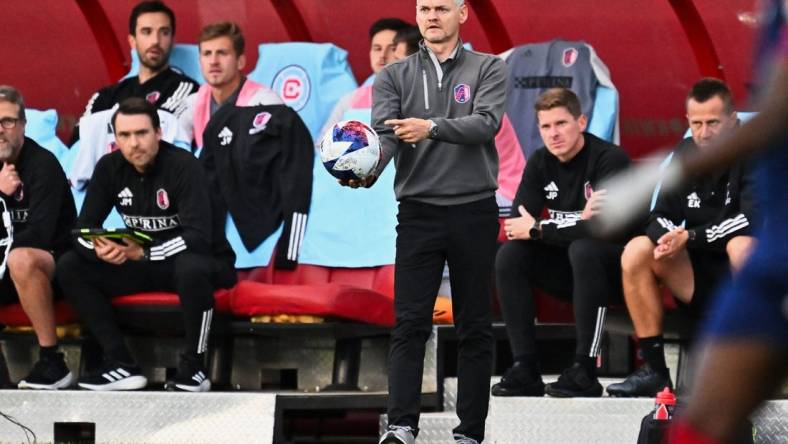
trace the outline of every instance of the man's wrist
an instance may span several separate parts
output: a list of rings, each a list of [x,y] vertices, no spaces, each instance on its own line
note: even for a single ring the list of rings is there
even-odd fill
[[[437,137],[438,133],[438,127],[436,123],[432,120],[431,119],[427,120],[429,124],[428,133],[428,137],[429,139],[433,139]]]
[[[533,226],[529,229],[529,235],[530,239],[535,240],[540,240],[542,236],[542,231],[541,224],[539,219],[535,219]]]

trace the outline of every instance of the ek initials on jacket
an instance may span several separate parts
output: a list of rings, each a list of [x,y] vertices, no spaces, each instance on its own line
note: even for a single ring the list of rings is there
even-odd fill
[[[275,264],[277,268],[295,268],[306,227],[312,188],[312,171],[315,154],[309,130],[295,111],[286,105],[259,105],[250,107],[224,106],[212,116],[205,130],[203,139],[204,145],[200,158],[218,202],[230,213],[237,227],[244,246],[250,251],[257,247],[284,222],[284,229],[277,245]]]
[[[755,197],[754,186],[754,172],[748,163],[738,163],[726,170],[719,171],[700,177],[683,187],[673,192],[660,194],[650,215],[646,233],[655,244],[662,235],[682,225],[688,230],[694,231],[687,243],[687,248],[725,252],[727,242],[733,237],[740,235],[752,235],[758,226],[759,212]],[[680,142],[675,150],[676,156],[685,156],[698,150],[692,138],[686,138]]]

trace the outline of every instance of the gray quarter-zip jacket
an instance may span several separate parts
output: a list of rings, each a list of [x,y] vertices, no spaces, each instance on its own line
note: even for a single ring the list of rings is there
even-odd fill
[[[377,172],[381,173],[392,157],[395,158],[396,172],[394,188],[397,200],[413,200],[436,205],[457,205],[493,196],[497,187],[498,159],[494,138],[500,126],[505,104],[507,71],[505,63],[498,57],[464,49],[460,41],[454,56],[440,65],[440,70],[434,65],[437,61],[422,41],[419,52],[387,66],[377,75],[373,88],[372,124],[380,138],[382,153]],[[437,135],[413,145],[400,141],[384,120],[410,118],[432,119],[438,127]]]

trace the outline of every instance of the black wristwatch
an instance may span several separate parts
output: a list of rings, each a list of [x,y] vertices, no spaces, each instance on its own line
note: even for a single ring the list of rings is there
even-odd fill
[[[696,237],[696,231],[694,230],[687,230],[688,236],[688,242],[690,242],[695,241]]]
[[[436,123],[432,120],[429,120],[430,124],[428,137],[433,140],[436,136],[437,138],[438,131],[438,127]]]
[[[542,231],[540,221],[539,219],[535,220],[534,225],[530,228],[529,232],[529,236],[531,240],[537,240],[541,239],[542,235]]]

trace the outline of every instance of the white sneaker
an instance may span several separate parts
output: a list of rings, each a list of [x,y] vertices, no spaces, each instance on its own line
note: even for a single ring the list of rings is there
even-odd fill
[[[415,444],[415,438],[412,427],[404,426],[390,425],[385,433],[380,438],[379,444]]]

